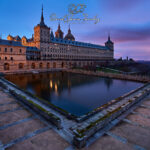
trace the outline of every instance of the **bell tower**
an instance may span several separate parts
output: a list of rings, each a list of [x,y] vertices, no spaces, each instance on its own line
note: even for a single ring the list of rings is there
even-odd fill
[[[34,42],[36,42],[45,43],[50,42],[50,28],[45,25],[43,13],[43,4],[42,6],[42,10],[40,23],[36,26],[34,28]]]
[[[59,22],[58,27],[58,28],[56,32],[55,33],[55,37],[58,38],[63,39],[63,36],[64,34],[61,29],[60,24]]]
[[[110,33],[108,36],[108,40],[105,44],[106,47],[113,51],[114,51],[114,44],[111,40],[110,37]]]

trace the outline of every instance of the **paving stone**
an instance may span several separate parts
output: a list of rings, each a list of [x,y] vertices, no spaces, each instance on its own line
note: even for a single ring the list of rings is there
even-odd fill
[[[142,113],[140,114],[146,115],[150,117],[150,110],[146,108],[140,107],[139,107],[135,109],[135,112]]]
[[[143,116],[137,115],[130,115],[126,118],[141,125],[146,127],[150,129],[150,119],[144,118]]]
[[[33,137],[29,139],[24,141],[24,142],[19,143],[7,149],[10,150],[26,150],[24,149],[31,150],[63,150],[68,147],[69,147],[69,144],[63,139],[54,131],[50,129],[50,130],[47,131]]]
[[[27,134],[28,133],[32,132],[38,129],[45,127],[45,125],[40,121],[36,119],[32,120],[31,120],[27,122],[19,124],[15,126],[13,126],[3,130],[0,130],[0,142],[1,140],[3,144],[7,144],[9,142]]]
[[[121,123],[112,129],[111,132],[117,135],[127,139],[129,142],[130,143],[135,144],[133,145],[138,145],[146,149],[150,149],[150,131],[146,129],[136,126],[128,124],[124,122]]]
[[[0,126],[4,126],[4,125],[12,123],[25,118],[32,116],[32,114],[25,110],[17,110],[19,111],[10,112],[5,114],[1,114],[0,117]]]
[[[1,96],[0,100],[0,104],[8,103],[14,101],[14,99],[6,97],[2,95],[1,94],[0,92],[0,98]]]
[[[0,107],[0,112],[6,111],[7,110],[11,110],[22,106],[18,105],[20,104],[14,103],[16,104],[8,104],[1,106]]]
[[[86,148],[81,149],[83,150],[133,150],[132,145],[128,144],[125,144],[116,139],[111,137],[111,136],[106,135],[102,137],[94,142],[93,144]]]
[[[150,100],[147,100],[142,103],[142,104],[150,106]]]

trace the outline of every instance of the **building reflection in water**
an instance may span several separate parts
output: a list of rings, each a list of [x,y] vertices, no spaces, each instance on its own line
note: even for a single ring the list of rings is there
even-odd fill
[[[106,84],[108,91],[113,83],[113,79],[109,78],[105,78],[104,80],[105,86]]]
[[[50,87],[52,90],[53,87],[53,83],[51,79],[50,81]]]
[[[71,94],[71,82],[68,78],[68,93]]]
[[[99,77],[91,76],[61,72],[53,72],[49,73],[32,74],[18,75],[9,75],[5,76],[5,78],[17,85],[21,88],[25,89],[34,94],[52,103],[57,106],[62,108],[73,114],[78,116],[83,115],[96,108],[108,102],[109,101],[122,95],[142,85],[141,83],[132,82],[128,81],[124,81],[107,78],[103,78]]]
[[[56,82],[55,85],[55,94],[58,95],[58,87]]]

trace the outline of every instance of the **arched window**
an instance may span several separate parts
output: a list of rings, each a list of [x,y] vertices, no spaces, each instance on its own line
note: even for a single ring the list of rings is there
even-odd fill
[[[50,63],[47,63],[47,69],[51,68],[50,67]]]
[[[43,68],[43,64],[41,62],[39,65],[39,68]]]
[[[6,63],[4,65],[4,70],[9,70],[9,65],[10,64]]]
[[[64,66],[64,62],[62,62],[61,67],[64,68],[65,64]]]
[[[32,63],[31,68],[34,69],[35,69],[35,63]]]
[[[72,63],[70,61],[69,63],[69,67],[72,67]]]
[[[56,68],[56,62],[53,62],[53,68]]]
[[[19,63],[18,67],[20,68],[18,69],[23,69],[24,65],[23,63]]]

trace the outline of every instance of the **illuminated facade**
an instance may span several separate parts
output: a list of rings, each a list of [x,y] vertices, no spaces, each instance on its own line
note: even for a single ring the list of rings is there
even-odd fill
[[[43,7],[42,9],[41,20],[39,24],[34,27],[34,34],[31,39],[27,39],[24,35],[21,39],[19,36],[14,36],[8,35],[7,40],[0,39],[0,71],[18,70],[22,69],[23,70],[38,69],[61,68],[77,66],[81,66],[92,65],[96,63],[96,62],[108,60],[113,60],[114,54],[114,45],[109,35],[108,40],[105,44],[105,46],[97,45],[89,43],[85,43],[76,41],[74,36],[71,32],[70,26],[68,32],[65,36],[61,28],[60,23],[54,37],[53,31],[45,24],[44,20],[43,11]]]

